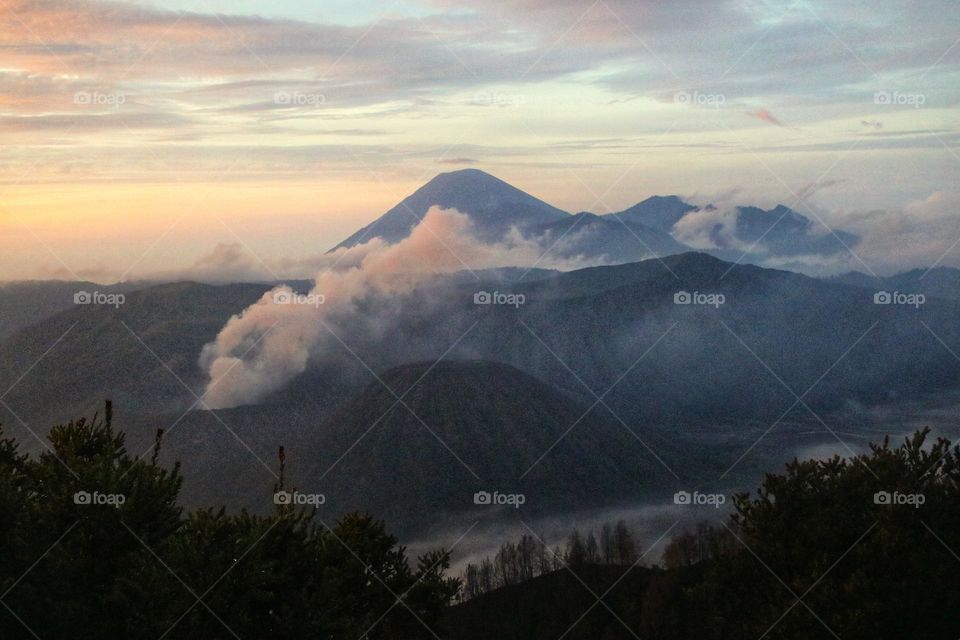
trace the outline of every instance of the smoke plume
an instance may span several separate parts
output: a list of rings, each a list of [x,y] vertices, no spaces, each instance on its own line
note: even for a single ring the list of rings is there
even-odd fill
[[[223,408],[256,403],[285,385],[306,369],[311,355],[321,349],[330,335],[327,328],[346,316],[359,314],[358,305],[367,297],[378,294],[405,294],[436,274],[510,266],[534,265],[574,268],[585,265],[575,258],[563,264],[540,262],[542,249],[535,241],[523,239],[516,231],[497,244],[483,244],[475,239],[469,217],[454,210],[442,210],[434,207],[406,238],[391,246],[378,238],[361,245],[339,250],[325,257],[328,263],[317,277],[311,292],[301,295],[286,286],[277,287],[265,294],[259,301],[228,321],[214,341],[205,346],[200,357],[200,365],[210,377],[203,398],[209,408]],[[351,325],[376,324],[368,318],[355,317]]]

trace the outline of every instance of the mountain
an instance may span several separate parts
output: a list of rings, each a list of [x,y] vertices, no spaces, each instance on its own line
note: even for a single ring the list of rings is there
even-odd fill
[[[614,505],[671,488],[676,480],[633,435],[599,409],[589,411],[564,393],[508,365],[487,361],[447,361],[405,365],[381,373],[324,418],[315,423],[277,405],[241,408],[218,412],[194,411],[164,435],[163,460],[182,460],[187,482],[183,496],[191,504],[221,503],[268,508],[273,478],[261,462],[276,468],[277,445],[285,447],[287,485],[305,493],[325,494],[324,517],[355,509],[369,510],[401,530],[412,531],[447,522],[457,515],[470,518],[517,512],[512,508],[474,504],[474,492],[524,493],[523,516]],[[133,448],[148,448],[155,426],[167,426],[175,416],[150,420],[132,416],[122,420]],[[675,444],[660,449],[674,454],[683,438],[672,437]],[[644,439],[657,436],[636,427]]]
[[[527,232],[528,237],[538,239],[541,245],[549,249],[549,256],[567,258],[579,256],[596,259],[602,258],[605,263],[613,264],[638,261],[646,258],[669,255],[690,251],[688,247],[677,242],[668,232],[636,222],[613,219],[609,216],[599,216],[591,213],[583,212],[549,224],[532,227]]]
[[[856,235],[840,230],[829,231],[783,204],[768,210],[752,206],[735,207],[733,216],[711,205],[701,208],[686,202],[676,195],[652,196],[625,210],[600,216],[587,212],[571,215],[528,194],[485,172],[475,169],[466,169],[439,175],[372,223],[360,229],[333,249],[356,246],[377,236],[392,244],[406,237],[432,206],[457,209],[471,218],[480,241],[491,242],[500,240],[513,228],[517,228],[529,239],[536,239],[553,256],[565,258],[580,257],[587,260],[620,263],[656,256],[662,257],[690,250],[673,232],[676,224],[694,212],[703,216],[695,221],[698,226],[709,225],[706,235],[713,244],[710,253],[724,260],[760,263],[770,257],[789,258],[810,255],[825,256],[840,253],[860,242]],[[754,247],[748,256],[741,255],[743,246]]]
[[[455,344],[451,356],[502,360],[589,403],[593,395],[611,389],[605,401],[624,419],[656,424],[744,424],[750,421],[773,422],[793,405],[791,417],[810,417],[805,405],[816,411],[835,411],[856,403],[868,405],[920,400],[957,387],[960,365],[939,340],[956,352],[960,347],[960,304],[933,298],[919,308],[906,305],[875,305],[871,291],[822,281],[791,272],[727,263],[703,254],[687,253],[625,265],[579,270],[530,283],[520,282],[506,291],[524,296],[524,305],[473,305],[475,291],[492,291],[499,285],[478,283],[441,295],[433,291],[418,292],[404,304],[405,314],[390,320],[389,338],[363,347],[375,359],[396,344],[416,344],[417,359],[428,359]],[[675,296],[683,292],[703,302],[714,300],[715,304],[676,304]],[[385,368],[403,356],[395,351],[375,368]],[[804,405],[793,402],[805,390]]]
[[[589,405],[597,395],[610,387],[606,402],[624,418],[650,424],[725,425],[774,420],[811,384],[804,402],[816,411],[838,410],[849,403],[878,404],[917,401],[956,387],[960,365],[946,347],[960,353],[960,302],[933,297],[920,307],[874,304],[872,290],[749,265],[733,265],[702,254],[685,253],[654,260],[559,273],[544,272],[511,284],[498,275],[481,281],[456,275],[431,280],[387,305],[365,305],[366,322],[339,324],[339,336],[374,371],[385,371],[412,362],[436,360],[455,344],[448,357],[505,362]],[[187,410],[195,400],[178,379],[199,393],[205,380],[197,364],[199,353],[231,317],[262,296],[266,285],[207,286],[188,283],[155,287],[132,293],[121,308],[90,306],[74,307],[0,341],[0,388],[9,389],[2,400],[24,422],[43,426],[94,409],[106,395],[131,412],[155,415]],[[370,379],[354,354],[332,339],[315,353],[306,372],[266,401],[279,413],[288,407],[317,419],[316,402],[328,409]],[[474,304],[477,291],[522,293],[525,304],[516,306]],[[680,292],[724,295],[722,305],[675,304],[674,296]],[[0,407],[3,424],[14,428],[20,421]]]
[[[876,277],[858,271],[854,271],[824,279],[828,282],[841,283],[879,291],[914,293],[921,293],[927,296],[936,297],[952,300],[960,300],[960,269],[949,267],[937,267],[930,269],[916,269],[885,277]]]
[[[80,292],[126,293],[148,285],[141,283],[124,283],[113,285],[100,285],[90,282],[46,281],[0,282],[0,340],[24,328],[37,323],[74,306],[74,295]]]
[[[561,391],[509,365],[488,361],[448,361],[400,366],[390,370],[341,407],[316,430],[305,486],[328,489],[334,505],[353,505],[409,521],[410,515],[399,512],[410,505],[409,495],[432,512],[487,512],[473,504],[474,491],[520,492],[526,495],[525,513],[594,508],[644,496],[657,487],[671,486],[673,479],[626,429],[609,418],[601,408],[590,412]],[[397,406],[395,393],[404,397],[403,404]]]
[[[7,389],[0,411],[4,429],[35,452],[40,446],[28,430],[42,436],[55,422],[93,412],[105,396],[115,400],[115,424],[126,431],[130,447],[147,453],[157,427],[166,429],[162,458],[182,460],[191,482],[183,490],[188,503],[269,509],[279,444],[286,447],[288,485],[328,495],[324,518],[344,508],[365,507],[417,531],[446,516],[473,521],[473,491],[524,492],[530,515],[654,497],[667,502],[674,472],[687,486],[714,485],[725,469],[737,463],[728,480],[737,484],[808,447],[828,443],[837,448],[832,429],[855,446],[866,407],[934,406],[956,392],[960,371],[960,302],[932,297],[921,306],[873,304],[873,290],[747,265],[734,265],[702,254],[686,253],[653,260],[560,273],[539,272],[533,280],[509,280],[509,270],[482,272],[482,282],[459,274],[429,280],[382,308],[373,300],[364,303],[365,322],[338,322],[339,338],[317,349],[304,373],[260,404],[213,412],[190,409],[205,381],[196,359],[229,318],[262,296],[268,285],[164,285],[133,292],[119,309],[89,305],[68,309],[0,341],[0,388]],[[523,305],[474,304],[476,292],[522,293]],[[676,304],[680,291],[716,304]],[[413,415],[375,379],[374,372],[405,402]],[[541,456],[528,477],[519,478]],[[481,478],[478,482],[456,456]]]
[[[820,255],[825,256],[843,252],[859,243],[859,238],[853,234],[840,230],[831,231],[786,206],[781,204],[770,210],[749,206],[737,207],[737,216],[735,230],[736,238],[743,243],[757,244],[765,253],[777,256]]]
[[[669,233],[675,224],[685,215],[691,211],[698,210],[695,206],[685,202],[675,195],[668,196],[653,196],[629,208],[619,212],[607,214],[607,217],[615,217],[628,223],[641,224]]]
[[[475,169],[465,169],[439,175],[370,224],[362,228],[334,248],[352,247],[378,236],[391,244],[405,238],[431,207],[454,208],[470,216],[480,239],[489,242],[499,240],[513,225],[520,228],[545,224],[566,218],[569,214],[534,197],[485,172]]]
[[[725,231],[732,234],[738,245],[757,245],[750,256],[746,256],[747,262],[757,262],[768,256],[789,257],[804,255],[831,255],[845,251],[859,242],[859,238],[853,234],[840,230],[830,231],[790,208],[781,204],[768,210],[752,206],[740,206],[735,208],[733,228]],[[723,250],[731,250],[730,241],[724,234],[724,225],[728,219],[721,210],[709,205],[701,209],[684,201],[676,195],[666,196],[653,196],[623,211],[609,214],[605,218],[615,217],[630,223],[642,224],[670,233],[677,223],[691,213],[712,212],[718,217],[704,219],[704,224],[714,224],[709,235],[715,246],[715,253],[724,258],[729,257]],[[730,257],[734,261],[741,256]]]
[[[178,282],[127,293],[125,301],[117,307],[97,304],[73,305],[66,309],[0,340],[0,385],[7,391],[2,399],[16,413],[15,417],[0,405],[0,420],[8,430],[19,428],[21,419],[46,429],[55,422],[91,413],[109,396],[128,411],[152,414],[187,408],[195,401],[182,384],[199,391],[204,381],[196,363],[203,345],[214,338],[229,318],[260,298],[270,285],[245,284],[217,286]]]

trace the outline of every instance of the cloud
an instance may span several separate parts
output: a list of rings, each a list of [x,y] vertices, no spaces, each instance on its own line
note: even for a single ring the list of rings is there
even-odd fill
[[[74,132],[78,133],[115,130],[120,129],[152,129],[167,130],[184,126],[192,122],[191,119],[174,114],[156,113],[129,113],[112,112],[108,113],[75,113],[68,115],[45,114],[37,115],[0,116],[0,133],[33,133],[51,131]]]
[[[751,249],[751,243],[745,242],[738,239],[736,232],[738,213],[736,206],[726,206],[702,208],[688,213],[676,223],[673,229],[673,235],[678,241],[696,249],[734,249],[745,253]]]
[[[935,265],[960,268],[960,193],[937,191],[924,198],[909,202],[902,207],[889,209],[834,211],[818,210],[818,216],[837,234],[852,233],[859,239],[829,253],[812,251],[801,254],[780,255],[762,252],[764,247],[756,248],[752,259],[767,267],[782,268],[814,275],[828,275],[853,270],[881,275],[890,275],[917,268],[925,269]],[[729,208],[691,213],[674,228],[679,239],[700,249],[731,248],[746,252],[750,245],[736,240],[736,217]],[[818,222],[810,240],[817,246],[827,243],[832,245],[832,234]]]
[[[954,192],[937,191],[920,200],[913,201],[899,209],[850,212],[842,216],[845,226],[864,237],[856,252],[869,268],[879,273],[889,273],[914,268],[926,268],[936,263],[941,265],[960,267],[960,196]],[[852,261],[850,267],[860,270],[866,270],[858,261]]]
[[[790,128],[765,109],[759,109],[751,112],[747,112],[747,115],[754,118],[782,128]]]
[[[265,294],[260,301],[230,319],[213,342],[205,346],[200,357],[200,365],[210,376],[204,399],[210,408],[222,408],[258,402],[304,371],[312,354],[323,348],[329,336],[324,325],[344,321],[350,326],[383,326],[366,311],[361,320],[358,308],[369,296],[384,295],[394,299],[438,274],[506,266],[533,265],[539,261],[542,249],[539,245],[513,234],[501,243],[483,244],[476,240],[469,217],[454,210],[442,210],[435,207],[430,209],[408,237],[391,246],[376,238],[364,244],[337,251],[325,257],[326,267],[316,278],[310,293],[297,298],[289,287],[281,286]],[[226,246],[218,253],[233,261],[234,250]],[[382,313],[382,322],[387,322],[392,313]]]
[[[150,281],[165,282],[192,281],[211,283],[250,282],[266,282],[274,280],[273,271],[269,264],[264,264],[241,243],[217,243],[212,250],[187,267],[175,269],[136,274],[136,278]]]
[[[437,161],[438,164],[451,165],[472,165],[477,164],[478,161],[474,158],[464,157],[455,157],[453,158],[447,158],[441,159]]]
[[[811,196],[823,190],[836,186],[845,182],[843,179],[825,179],[818,182],[809,183],[796,191],[797,196],[797,200],[802,201],[807,199]]]

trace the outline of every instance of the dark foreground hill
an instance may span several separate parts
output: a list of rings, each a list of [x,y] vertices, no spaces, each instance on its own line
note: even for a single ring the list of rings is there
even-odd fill
[[[666,611],[648,610],[644,616],[644,599],[654,598],[662,583],[682,581],[693,583],[694,574],[702,573],[702,567],[668,573],[655,568],[585,565],[574,569],[564,568],[526,582],[501,588],[449,609],[445,619],[446,628],[457,629],[457,640],[554,640],[561,637],[573,640],[624,639],[635,638],[644,618],[662,616]],[[596,602],[602,594],[602,603]]]
[[[389,519],[400,532],[452,522],[451,518],[479,518],[569,512],[638,501],[657,493],[669,492],[677,480],[640,441],[656,443],[656,453],[676,459],[683,440],[650,433],[641,425],[623,426],[600,409],[590,411],[558,390],[506,364],[477,361],[406,365],[386,372],[326,418],[315,423],[292,414],[281,415],[277,408],[249,407],[214,413],[202,411],[191,412],[165,434],[162,460],[182,460],[189,481],[183,491],[188,504],[222,503],[263,509],[269,505],[278,444],[285,447],[288,483],[302,492],[323,494],[327,498],[322,510],[327,516],[361,508]],[[154,428],[166,421],[129,419],[130,442],[146,451]],[[474,493],[523,494],[524,503],[519,511],[512,506],[475,504]],[[708,465],[699,456],[691,455],[685,469]]]

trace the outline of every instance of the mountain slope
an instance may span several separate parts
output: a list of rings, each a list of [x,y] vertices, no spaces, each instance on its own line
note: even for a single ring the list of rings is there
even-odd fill
[[[629,208],[619,212],[607,214],[607,217],[615,217],[629,223],[642,224],[668,233],[678,221],[689,212],[698,209],[693,205],[685,202],[675,195],[670,196],[652,196]]]
[[[369,305],[365,323],[342,322],[337,335],[376,372],[413,362],[435,360],[456,344],[448,357],[503,361],[589,404],[594,400],[581,381],[598,394],[613,386],[606,402],[625,418],[647,423],[742,424],[746,420],[773,421],[796,400],[767,367],[798,395],[812,385],[804,402],[816,411],[836,409],[847,403],[898,403],[956,387],[960,364],[949,351],[960,352],[960,307],[957,302],[933,297],[920,307],[873,304],[873,290],[817,280],[789,272],[727,263],[702,254],[687,253],[644,262],[536,276],[510,284],[499,278],[481,281],[455,276],[429,281],[390,305],[388,316]],[[11,390],[3,399],[22,420],[42,427],[96,407],[107,394],[131,412],[164,413],[191,406],[193,399],[176,378],[199,390],[205,381],[196,363],[202,346],[216,335],[228,318],[260,297],[265,285],[214,287],[187,284],[152,288],[132,294],[120,310],[87,306],[66,311],[0,342],[0,383]],[[266,402],[301,409],[302,403],[336,402],[370,377],[351,352],[332,340],[314,354],[308,371]],[[479,290],[523,293],[526,303],[518,307],[473,304]],[[724,305],[675,305],[678,291],[724,294]],[[4,410],[0,419],[9,427],[20,422]]]
[[[930,269],[916,269],[886,277],[876,277],[860,272],[854,271],[824,279],[828,282],[841,283],[866,288],[875,291],[898,291],[906,293],[921,293],[929,297],[938,297],[951,300],[960,300],[960,269],[949,267],[937,267]]]
[[[555,222],[530,228],[528,237],[537,238],[542,246],[549,249],[549,255],[553,257],[568,257],[583,256],[596,259],[603,257],[605,263],[620,263],[633,262],[651,257],[670,255],[691,250],[666,232],[640,223],[615,220],[609,217],[583,212]]]
[[[599,408],[589,411],[560,391],[508,365],[486,361],[444,361],[437,364],[404,365],[382,373],[325,417],[304,415],[281,404],[254,406],[216,412],[194,411],[183,417],[174,414],[150,419],[120,414],[131,448],[147,450],[156,427],[166,428],[161,458],[168,463],[181,459],[188,480],[182,495],[188,504],[222,503],[237,507],[270,508],[270,487],[277,481],[266,467],[276,469],[276,447],[285,446],[287,486],[306,493],[324,493],[323,517],[333,517],[346,510],[364,509],[388,519],[398,530],[410,532],[450,522],[449,518],[500,517],[518,515],[512,507],[475,505],[474,492],[524,493],[526,500],[520,512],[525,516],[581,509],[594,509],[671,491],[675,479],[637,439]],[[657,450],[676,455],[684,439],[673,436],[673,444]],[[659,437],[634,424],[640,438]]]
[[[756,243],[768,253],[779,256],[814,255],[831,255],[840,253],[857,244],[859,238],[853,234],[838,229],[832,232],[786,206],[781,204],[770,210],[764,210],[758,207],[742,206],[737,208],[736,236],[742,243]]]
[[[194,401],[180,381],[199,391],[203,381],[196,361],[204,344],[215,337],[227,320],[263,295],[270,285],[246,284],[216,286],[193,283],[180,283],[151,287],[126,294],[126,302],[117,308],[103,305],[77,305],[19,331],[0,342],[0,386],[8,390],[3,399],[21,420],[48,428],[52,423],[91,413],[109,396],[128,411],[154,413],[187,408]],[[0,421],[13,430],[20,421],[0,406]]]
[[[131,291],[149,286],[149,283],[122,283],[108,286],[87,282],[47,281],[0,282],[0,341],[19,330],[38,323],[58,313],[74,307],[74,295],[79,292],[122,293],[127,294]]]
[[[569,214],[534,197],[485,172],[473,168],[439,175],[370,224],[362,228],[339,244],[334,249],[361,244],[375,237],[394,243],[406,237],[432,206],[456,209],[470,217],[480,238],[486,242],[498,240],[513,226],[524,227],[565,219]]]
[[[591,508],[639,497],[674,480],[631,434],[604,416],[602,408],[586,414],[584,408],[556,389],[508,365],[485,361],[457,361],[400,366],[380,377],[398,396],[408,392],[399,406],[394,395],[377,381],[342,406],[316,430],[304,485],[328,490],[333,505],[356,506],[410,521],[411,514],[399,512],[398,505],[410,506],[410,496],[433,512],[488,512],[490,508],[474,506],[473,493],[480,490],[526,494],[524,513]]]
[[[960,305],[934,298],[918,309],[907,305],[874,305],[872,292],[860,288],[830,284],[798,274],[746,265],[733,265],[702,254],[687,253],[637,264],[581,270],[510,288],[526,297],[521,307],[473,305],[472,293],[495,285],[464,286],[437,310],[439,295],[425,292],[404,305],[411,311],[392,323],[389,342],[367,345],[365,353],[378,354],[394,344],[417,344],[418,360],[441,354],[455,342],[454,356],[503,360],[590,403],[592,397],[584,384],[598,394],[610,388],[606,402],[625,418],[665,424],[772,422],[795,403],[793,394],[809,390],[803,401],[817,412],[838,409],[849,403],[877,404],[912,400],[956,386],[960,365],[940,340],[955,352],[960,348]],[[725,295],[723,305],[676,304],[674,296],[680,292]]]

